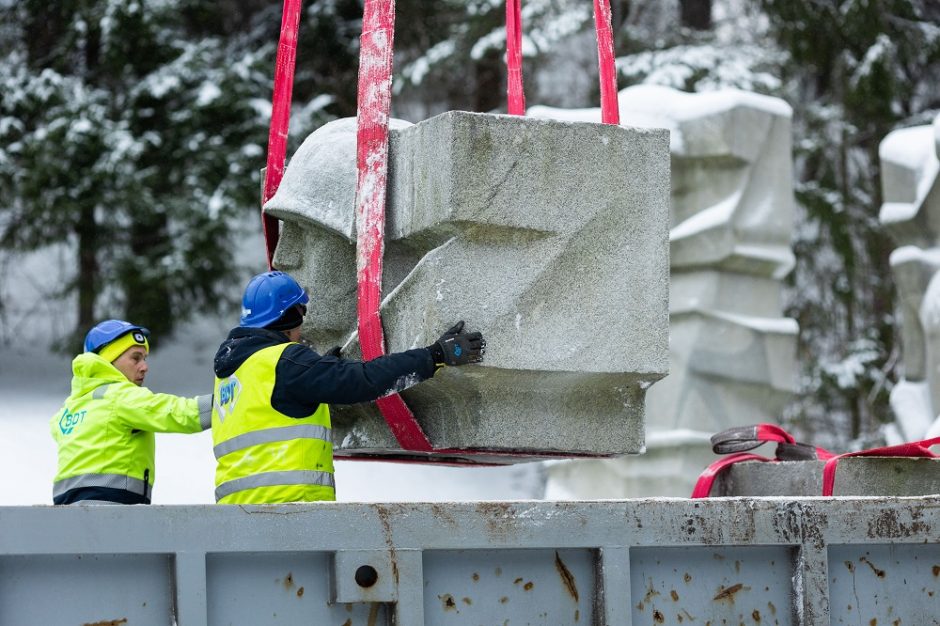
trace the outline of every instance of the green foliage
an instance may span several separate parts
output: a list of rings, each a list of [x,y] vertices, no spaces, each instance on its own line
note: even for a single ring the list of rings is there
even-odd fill
[[[187,0],[132,2],[77,0],[50,3],[28,0],[3,9],[0,50],[0,245],[13,251],[27,251],[67,241],[77,253],[76,274],[63,294],[78,292],[77,335],[101,317],[127,317],[163,335],[192,314],[225,308],[239,297],[241,284],[232,282],[242,261],[235,258],[235,227],[258,209],[260,170],[264,165],[274,55],[280,23],[280,7],[267,2]],[[295,101],[301,104],[301,131],[331,118],[323,109],[337,99],[322,95],[312,110],[302,97],[315,90],[328,54],[299,73]],[[250,263],[256,270],[263,267],[263,250]],[[324,33],[322,27],[307,29],[312,36]],[[360,10],[350,1],[345,11]]]

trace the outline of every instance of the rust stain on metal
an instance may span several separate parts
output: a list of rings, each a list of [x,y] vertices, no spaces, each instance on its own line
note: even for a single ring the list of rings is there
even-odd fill
[[[660,624],[664,623],[665,619],[663,614],[659,611],[658,610],[654,610],[653,614],[653,618],[654,622]]]
[[[771,602],[768,601],[768,607],[771,612],[772,615],[776,615],[777,610],[776,609],[775,605]]]
[[[859,560],[867,564],[872,570],[878,578],[885,578],[887,573],[883,570],[876,567],[873,563],[863,556]]]
[[[759,611],[755,609],[756,610],[753,610],[751,615],[753,620],[758,623],[762,622],[761,621],[761,615]]]
[[[935,577],[936,577],[940,576],[940,565],[934,565],[932,568],[932,572]]]
[[[109,620],[104,620],[95,622],[91,622],[83,624],[83,626],[119,626],[123,624],[128,624],[128,618],[119,618],[121,619]]]
[[[351,618],[349,618],[340,626],[352,626],[352,622]]]
[[[692,576],[687,572],[683,575],[684,582],[689,583],[691,582],[692,578]]]
[[[472,575],[472,580],[475,582],[479,581],[480,577],[481,576],[477,573],[475,571]]]
[[[574,613],[574,620],[575,622],[579,622],[580,620],[580,611],[576,609]]]
[[[892,622],[892,626],[901,626],[901,620],[899,619],[897,619]]]
[[[644,603],[641,600],[636,606],[637,609],[641,611],[643,611],[645,607]]]
[[[531,591],[534,587],[534,583],[531,581],[524,583],[526,584],[522,586],[525,591]]]
[[[850,561],[846,560],[844,563],[847,568],[849,572],[854,572],[854,563]]]
[[[399,571],[397,565],[397,558],[396,551],[391,524],[391,518],[392,512],[389,507],[382,505],[374,505],[384,532],[386,545],[389,549],[393,580],[396,587],[399,583]]]
[[[462,600],[463,603],[468,606],[472,605],[472,600],[468,597],[463,597]]]
[[[644,601],[648,602],[655,596],[662,595],[654,587],[652,579],[650,577],[649,582],[649,587],[644,597]]]
[[[733,603],[735,594],[743,589],[744,587],[742,583],[738,583],[727,588],[721,587],[718,593],[714,596],[713,600],[716,601],[728,600]]]
[[[869,626],[877,626],[877,620],[876,618],[872,618],[869,623]]]
[[[292,572],[289,572],[285,578],[283,583],[285,590],[290,590],[293,586],[293,581]]]
[[[436,503],[429,506],[433,516],[450,526],[456,529],[459,525],[457,520],[450,511],[449,507]]]
[[[437,596],[442,602],[442,606],[445,611],[456,610],[457,606],[452,595],[450,594],[445,594]]]
[[[481,502],[476,504],[476,511],[482,516],[490,535],[494,536],[503,537],[513,532],[517,529],[517,517],[514,506],[510,503],[502,502]]]
[[[522,577],[519,577],[514,580],[514,584],[518,584],[522,583],[523,579]]]
[[[559,553],[555,550],[555,566],[560,576],[565,587],[576,603],[579,602],[579,594],[577,589],[576,580],[560,557]]]
[[[499,599],[499,603],[504,604],[508,603],[508,599],[509,600],[507,596],[503,596]]]
[[[913,535],[921,535],[930,534],[931,526],[920,520],[922,513],[919,509],[915,509],[910,512],[911,519],[909,523],[899,518],[898,512],[894,510],[885,511],[873,518],[869,523],[867,535],[871,538],[888,538],[909,537]]]
[[[676,602],[679,600],[679,596],[677,592],[674,590],[670,590],[670,595],[673,601]]]
[[[296,593],[297,597],[299,598],[303,596],[304,594],[304,587],[302,586],[300,587],[299,587]]]
[[[378,622],[378,619],[380,607],[380,603],[372,603],[367,621],[367,626],[376,626]]]

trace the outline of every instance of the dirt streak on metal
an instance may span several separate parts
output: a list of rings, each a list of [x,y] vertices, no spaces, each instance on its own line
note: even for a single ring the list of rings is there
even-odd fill
[[[391,524],[391,518],[392,512],[389,507],[378,504],[376,504],[375,509],[384,530],[386,544],[389,550],[393,578],[396,588],[399,583],[399,571],[397,565],[396,547],[394,542]]]
[[[128,624],[128,618],[119,618],[121,619],[109,620],[104,620],[95,622],[91,622],[83,624],[82,626],[119,626],[123,624]]]

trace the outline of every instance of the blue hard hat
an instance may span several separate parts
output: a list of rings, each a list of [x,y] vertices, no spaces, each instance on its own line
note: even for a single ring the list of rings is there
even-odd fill
[[[101,322],[92,328],[86,335],[84,342],[84,352],[97,352],[103,347],[122,336],[130,332],[138,331],[144,335],[144,337],[149,337],[150,331],[144,327],[132,324],[122,320],[111,319]]]
[[[291,307],[297,304],[305,304],[310,300],[302,287],[288,274],[278,271],[271,271],[254,276],[249,282],[244,292],[240,325],[244,327],[262,328],[278,320]]]

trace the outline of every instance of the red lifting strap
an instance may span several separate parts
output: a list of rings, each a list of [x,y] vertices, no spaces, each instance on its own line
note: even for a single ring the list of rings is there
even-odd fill
[[[356,201],[357,245],[357,296],[358,330],[363,359],[368,361],[384,355],[386,351],[379,310],[383,264],[388,153],[388,134],[391,94],[395,9],[394,0],[365,0],[363,26],[361,38],[358,96],[357,163],[358,171]],[[404,450],[430,452],[431,445],[412,413],[397,393],[377,400],[378,407],[395,438]]]
[[[507,112],[511,115],[524,116],[526,110],[521,63],[522,59],[521,48],[521,0],[506,0],[506,35],[507,93]]]
[[[710,464],[700,475],[693,490],[691,498],[704,498],[709,496],[715,479],[727,468],[737,463],[746,461],[775,462],[794,459],[783,458],[787,451],[796,448],[810,451],[816,459],[826,461],[823,472],[822,496],[832,496],[837,465],[842,458],[855,456],[939,458],[929,448],[935,445],[940,445],[940,437],[914,442],[836,455],[822,448],[814,448],[797,442],[787,431],[773,424],[759,424],[752,426],[732,428],[714,435],[711,440],[715,454],[733,453]],[[742,452],[757,447],[766,442],[779,442],[775,458],[768,458],[760,455]]]
[[[823,479],[823,496],[832,496],[837,465],[842,458],[860,456],[889,457],[906,457],[937,458],[937,454],[932,453],[929,448],[935,445],[940,445],[940,437],[897,445],[841,454],[828,460],[824,466]]]
[[[598,51],[602,123],[615,125],[619,125],[619,109],[617,95],[616,72],[614,57],[611,10],[609,0],[594,0],[595,23]]]
[[[297,43],[297,38],[301,5],[301,0],[284,0],[281,29],[276,61],[274,88],[272,100],[272,114],[269,132],[268,150],[262,201],[262,206],[275,194],[282,179],[286,158],[287,143]],[[273,269],[273,257],[279,236],[277,219],[262,212],[262,220],[268,265],[269,269]]]

